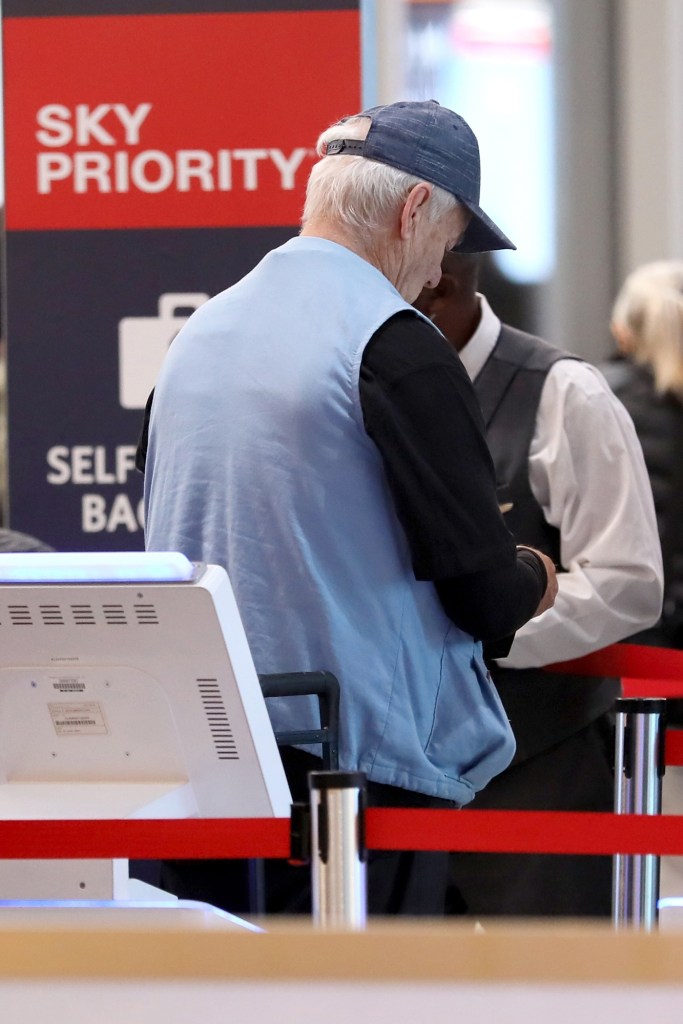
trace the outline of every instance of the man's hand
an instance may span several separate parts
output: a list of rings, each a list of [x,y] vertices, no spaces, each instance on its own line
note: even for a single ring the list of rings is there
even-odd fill
[[[554,605],[558,590],[558,585],[556,569],[554,564],[549,557],[539,550],[526,545],[520,545],[528,550],[533,551],[536,556],[541,559],[546,569],[548,580],[545,592],[532,618],[538,617]]]

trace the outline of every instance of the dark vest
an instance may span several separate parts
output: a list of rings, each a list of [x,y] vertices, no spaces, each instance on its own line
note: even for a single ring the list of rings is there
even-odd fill
[[[528,458],[543,386],[548,372],[557,360],[575,357],[537,338],[504,325],[495,348],[476,380],[475,387],[483,411],[489,444],[495,464],[501,505],[512,505],[505,514],[506,522],[518,542],[538,548],[559,564],[560,552],[559,531],[546,521],[529,485]],[[503,669],[492,663],[490,669],[514,731],[517,743],[516,763],[539,753],[580,730],[612,707],[620,692],[620,680],[547,673],[539,669]]]

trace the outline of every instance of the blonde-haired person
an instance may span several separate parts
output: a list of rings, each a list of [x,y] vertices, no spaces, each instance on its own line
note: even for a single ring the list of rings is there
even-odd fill
[[[627,277],[615,301],[612,318],[612,331],[622,354],[649,371],[657,395],[665,396],[670,393],[683,401],[683,260],[650,262],[641,266]]]
[[[641,443],[652,487],[664,560],[665,592],[662,618],[656,626],[633,639],[670,647],[683,648],[683,260],[649,262],[634,270],[625,280],[614,303],[611,327],[619,351],[616,359],[601,367],[612,389],[630,413]]]

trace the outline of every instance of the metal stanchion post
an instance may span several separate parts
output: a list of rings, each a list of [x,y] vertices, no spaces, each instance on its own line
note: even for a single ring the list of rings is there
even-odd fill
[[[311,816],[311,857],[313,920],[316,925],[325,928],[335,927],[361,929],[365,927],[367,910],[364,828],[365,796],[365,776],[362,772],[322,771],[309,773]]]
[[[662,778],[665,764],[664,756],[666,699],[633,699],[616,700],[615,785],[615,813],[620,814],[641,814],[656,815],[661,813]],[[633,927],[651,931],[657,927],[659,887],[659,857],[653,854],[639,855],[615,854],[613,864],[613,922],[616,928]]]

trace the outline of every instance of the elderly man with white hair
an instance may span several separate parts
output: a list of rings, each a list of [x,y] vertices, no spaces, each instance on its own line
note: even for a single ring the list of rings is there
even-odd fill
[[[300,235],[271,252],[246,276],[197,310],[173,342],[160,376],[151,413],[145,475],[146,539],[148,549],[178,549],[194,560],[222,564],[230,576],[258,672],[326,669],[341,683],[340,768],[366,773],[369,804],[431,807],[462,806],[511,760],[515,745],[510,727],[483,661],[482,642],[511,637],[521,624],[553,605],[557,585],[552,561],[537,551],[516,546],[498,507],[494,474],[475,393],[458,357],[435,327],[410,306],[425,285],[438,283],[444,250],[480,251],[513,246],[479,206],[479,154],[475,136],[462,117],[433,101],[398,103],[369,110],[331,126],[318,140],[319,161],[310,173]],[[371,913],[443,913],[446,856],[398,852],[370,858],[368,891]],[[308,697],[268,702],[277,731],[317,726]],[[313,750],[289,749],[282,756],[295,797],[305,788],[307,771],[321,765]],[[447,445],[452,472],[444,477],[437,452]],[[273,899],[266,909],[293,909],[297,901]]]

